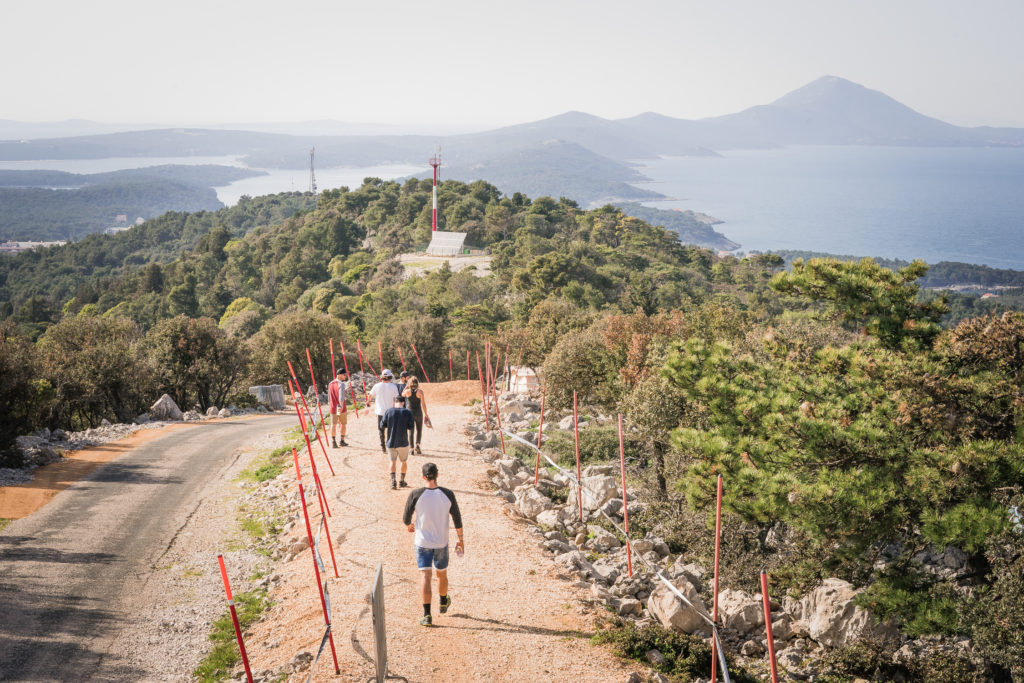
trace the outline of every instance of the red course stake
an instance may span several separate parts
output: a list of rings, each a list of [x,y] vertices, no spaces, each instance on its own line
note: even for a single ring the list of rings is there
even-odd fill
[[[340,578],[339,576],[333,549],[333,545],[329,530],[327,518],[329,514],[325,514],[322,507],[321,514],[324,526],[324,531],[327,539],[333,567],[336,578]],[[297,450],[293,447],[293,456],[296,466],[297,479],[301,482],[301,473],[298,464]],[[314,468],[314,476],[316,479],[318,490],[320,490],[320,484]],[[322,500],[322,504],[326,502],[325,495]]]
[[[379,359],[381,371],[382,373],[384,368],[382,353],[382,348],[381,343],[382,342],[378,341],[378,345]]]
[[[496,393],[493,396],[496,416],[502,452],[503,456],[506,454],[500,415],[500,411],[498,407],[498,399]],[[492,386],[492,394],[494,390]]]
[[[227,596],[228,604],[240,652],[248,682],[253,683],[253,678],[250,667],[237,614],[232,595],[224,561],[222,553],[218,553],[217,557],[223,582]]]
[[[400,356],[400,360],[403,370],[403,371],[407,371],[406,364],[405,364],[403,355],[400,347],[396,347],[399,355]]]
[[[305,500],[304,489],[300,478],[298,484],[300,500],[302,506],[307,533],[308,542],[312,557],[315,579],[322,605],[323,616],[325,621],[325,625],[330,625],[330,616],[328,613],[326,602],[323,591],[323,586],[316,560],[316,551],[314,545],[314,541]],[[336,673],[340,673],[340,668],[337,660],[333,638],[333,633],[329,633],[329,640]],[[297,467],[296,471],[298,476],[299,471]]]
[[[330,355],[332,367],[332,377],[331,375],[332,382],[337,376],[333,345],[333,338],[329,338],[330,348]]]
[[[624,445],[622,421],[622,416],[620,412],[618,415],[618,430],[620,457],[620,462],[622,485],[624,528],[626,536],[627,561],[629,576],[632,577],[631,548],[631,544],[629,538],[628,503],[625,472],[624,457]]]
[[[329,466],[332,475],[335,474],[324,444],[320,439],[319,430],[316,429],[315,423],[313,426],[318,442],[321,446],[324,456]],[[291,362],[287,361],[288,366],[295,384],[296,388],[301,389],[293,368]],[[305,410],[312,420],[313,416],[305,400],[304,396],[300,390],[299,395],[302,401]],[[311,459],[312,457],[312,451],[310,451]]]
[[[302,422],[300,413],[300,423],[307,446],[307,450],[309,454],[313,476],[317,487],[318,497],[322,510],[326,511],[326,516],[330,516],[330,511],[326,499],[314,461],[312,449],[307,430]],[[297,413],[300,411],[296,402],[296,407]]]
[[[317,405],[321,420],[321,426],[323,431],[324,441],[325,443],[328,438],[326,427],[326,421],[324,418],[322,411],[322,406],[319,401],[319,394],[312,365],[310,353],[308,348],[305,348],[308,364],[311,375],[312,382]],[[333,468],[331,468],[333,473]]]
[[[775,649],[773,637],[770,604],[768,591],[767,574],[763,569],[760,574],[767,640],[769,654],[772,683],[778,683],[775,653]]]
[[[574,389],[573,396],[573,417],[576,461],[578,498],[580,519],[581,523],[583,520],[582,489],[580,461],[579,436],[578,433],[578,418],[577,393]]]
[[[418,354],[418,352],[414,344],[411,343],[411,348],[413,349],[415,356],[423,374],[424,379],[426,383],[430,383],[429,377],[428,377],[424,367]]]

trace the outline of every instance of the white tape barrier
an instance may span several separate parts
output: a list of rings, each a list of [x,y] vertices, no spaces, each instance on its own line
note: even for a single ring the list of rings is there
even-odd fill
[[[716,651],[722,671],[724,683],[731,683],[718,630],[714,620],[702,610],[698,608],[683,594],[661,573],[661,569],[639,554],[636,557],[647,566],[652,573],[678,598],[689,607],[711,627],[713,639],[716,645]],[[537,452],[553,467],[575,483],[578,489],[588,496],[590,502],[598,503],[596,497],[581,484],[574,474],[564,469],[556,463],[535,445],[518,436],[502,429],[505,435]],[[630,544],[630,538],[618,523],[603,511],[598,509],[599,513],[617,530],[626,542]]]

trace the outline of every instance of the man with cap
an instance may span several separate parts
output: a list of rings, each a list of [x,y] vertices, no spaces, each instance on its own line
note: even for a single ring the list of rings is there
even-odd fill
[[[378,421],[378,428],[382,453],[387,454],[387,448],[385,443],[386,429],[382,419],[385,413],[392,407],[395,397],[399,395],[401,390],[400,386],[393,382],[393,375],[390,369],[384,369],[381,374],[381,381],[375,384],[370,391],[370,400],[374,407],[374,412]]]
[[[465,551],[461,514],[454,494],[451,490],[437,485],[438,467],[433,463],[425,463],[422,469],[423,478],[427,486],[413,490],[407,500],[402,519],[409,532],[416,533],[414,542],[417,558],[417,565],[421,574],[421,594],[424,616],[418,621],[423,626],[432,626],[431,607],[431,577],[432,569],[437,571],[438,592],[440,597],[440,613],[446,613],[451,605],[451,598],[448,594],[447,568],[449,561],[448,543],[450,515],[458,537],[455,549],[460,556]]]
[[[387,432],[386,445],[389,458],[389,469],[392,489],[398,488],[396,481],[396,461],[401,461],[401,487],[408,486],[405,480],[409,450],[409,430],[414,421],[413,413],[405,407],[405,398],[399,395],[394,397],[392,408],[386,411],[381,420],[384,424]]]

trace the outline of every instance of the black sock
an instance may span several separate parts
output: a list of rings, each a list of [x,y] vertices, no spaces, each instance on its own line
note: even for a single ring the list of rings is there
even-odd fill
[[[394,472],[393,471],[390,475],[392,482],[394,482],[396,478],[396,476]]]
[[[426,602],[423,606],[424,616],[431,616],[431,604]]]
[[[448,601],[448,599],[447,595],[441,595],[440,598],[440,604],[442,605],[446,605]]]
[[[406,474],[404,471],[400,476],[401,481],[405,481]]]

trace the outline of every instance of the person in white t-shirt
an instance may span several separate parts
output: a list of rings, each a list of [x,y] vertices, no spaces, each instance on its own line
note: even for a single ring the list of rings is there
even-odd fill
[[[459,538],[454,550],[460,557],[465,550],[461,514],[454,494],[451,490],[437,485],[438,467],[433,463],[425,463],[421,469],[426,486],[412,491],[407,499],[402,520],[410,533],[415,533],[415,547],[418,567],[421,573],[421,595],[423,606],[423,617],[418,621],[423,626],[432,626],[431,607],[431,577],[432,569],[437,571],[438,590],[440,601],[440,613],[446,613],[451,605],[451,598],[448,592],[447,568],[449,563],[449,515]]]
[[[393,375],[390,369],[384,369],[381,374],[381,381],[374,385],[369,392],[370,400],[374,407],[374,411],[377,418],[381,449],[383,453],[387,454],[386,439],[386,426],[383,421],[384,414],[392,407],[395,397],[399,395],[402,387],[392,381]]]

